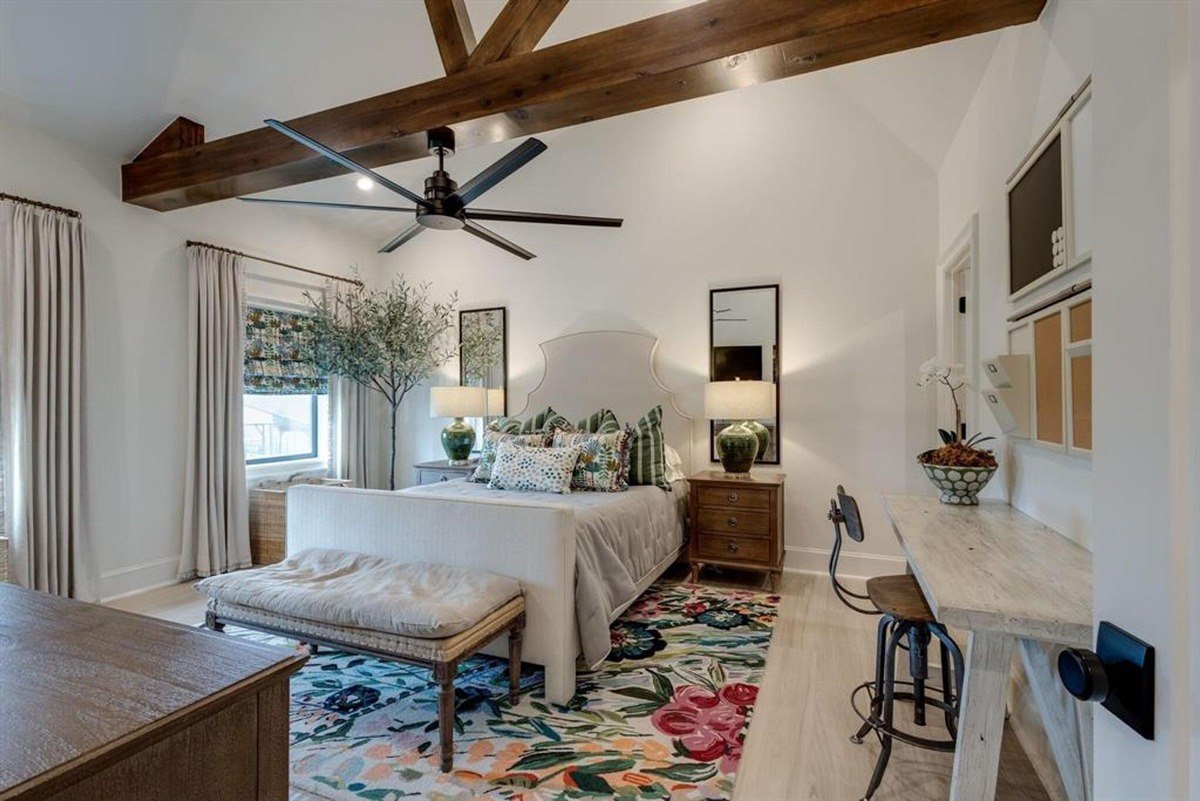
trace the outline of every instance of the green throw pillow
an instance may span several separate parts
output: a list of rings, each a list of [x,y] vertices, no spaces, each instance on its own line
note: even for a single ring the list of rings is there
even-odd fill
[[[580,420],[576,425],[576,429],[581,433],[604,434],[620,432],[620,425],[612,411],[607,409],[601,409],[589,416]]]
[[[651,485],[670,490],[671,486],[667,479],[665,438],[661,427],[662,417],[662,408],[660,404],[640,419],[631,428],[629,485]]]
[[[520,433],[524,434],[543,433],[552,433],[556,430],[574,431],[573,427],[566,418],[554,411],[552,407],[548,407],[543,411],[536,414],[522,424]]]
[[[487,430],[507,434],[520,434],[522,426],[521,421],[514,418],[507,417],[503,417],[488,423]]]

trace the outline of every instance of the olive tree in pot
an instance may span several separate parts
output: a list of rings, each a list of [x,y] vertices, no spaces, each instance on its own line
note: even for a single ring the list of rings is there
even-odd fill
[[[359,284],[340,292],[308,297],[312,307],[312,336],[300,358],[325,373],[343,377],[382,395],[390,409],[390,444],[388,488],[395,490],[396,434],[398,410],[406,395],[430,377],[456,354],[456,345],[453,337],[456,294],[444,302],[430,299],[428,284],[411,285],[401,275],[386,289],[370,289]]]
[[[929,480],[941,491],[940,502],[953,505],[979,505],[978,494],[992,478],[999,466],[992,451],[978,447],[983,443],[995,438],[978,433],[966,439],[962,439],[962,414],[958,395],[967,385],[958,365],[949,365],[934,357],[922,365],[918,385],[941,384],[949,390],[955,411],[954,430],[937,429],[943,443],[941,447],[922,452],[917,458]]]

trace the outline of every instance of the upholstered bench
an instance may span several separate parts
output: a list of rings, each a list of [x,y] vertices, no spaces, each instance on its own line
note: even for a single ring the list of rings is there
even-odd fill
[[[524,602],[518,581],[502,576],[438,564],[405,564],[387,558],[327,549],[307,549],[271,566],[210,577],[196,584],[197,590],[209,597],[205,624],[217,632],[229,623],[300,641],[315,649],[318,645],[430,667],[439,686],[439,725],[442,772],[448,772],[453,767],[454,682],[458,663],[475,653],[503,632],[509,632],[509,699],[515,703],[519,686],[521,641],[524,624]]]

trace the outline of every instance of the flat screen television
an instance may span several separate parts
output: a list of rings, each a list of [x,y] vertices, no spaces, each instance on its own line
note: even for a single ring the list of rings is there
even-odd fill
[[[1052,234],[1063,225],[1061,136],[1056,134],[1051,141],[1010,188],[1008,195],[1010,278],[1010,295],[1015,294],[1034,283],[1054,269]]]
[[[750,346],[717,346],[713,348],[713,381],[749,380],[762,381],[762,346]]]

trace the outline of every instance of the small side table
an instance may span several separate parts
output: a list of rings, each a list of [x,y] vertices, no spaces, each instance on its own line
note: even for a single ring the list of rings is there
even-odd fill
[[[690,477],[690,527],[689,559],[692,581],[696,581],[705,565],[712,565],[765,572],[769,575],[772,591],[777,590],[782,570],[784,551],[784,514],[783,493],[785,474],[758,471],[746,477],[733,477],[721,471],[705,471]]]
[[[448,460],[437,460],[428,462],[414,464],[413,467],[416,473],[416,483],[420,485],[434,484],[461,478],[469,478],[474,472],[478,461],[472,460],[468,465],[451,465]]]

